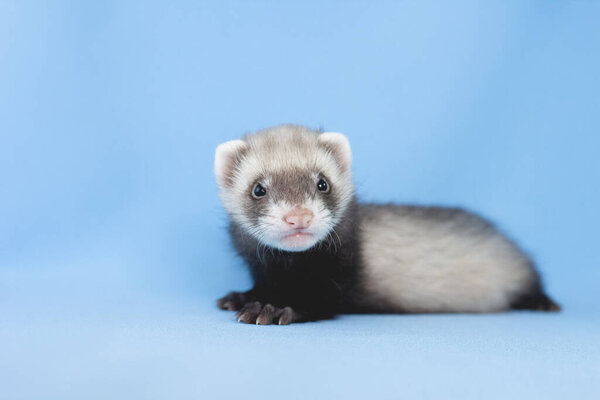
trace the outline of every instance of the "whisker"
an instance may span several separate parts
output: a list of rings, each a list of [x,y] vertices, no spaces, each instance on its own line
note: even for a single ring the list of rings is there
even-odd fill
[[[333,226],[331,231],[336,235],[336,236],[338,240],[340,247],[342,247],[342,243],[340,238],[334,227]]]

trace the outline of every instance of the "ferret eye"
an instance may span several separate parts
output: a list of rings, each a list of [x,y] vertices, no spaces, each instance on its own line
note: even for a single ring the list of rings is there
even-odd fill
[[[257,183],[254,187],[252,193],[254,198],[260,198],[266,195],[266,190],[262,185]]]
[[[330,190],[330,188],[326,180],[322,178],[317,182],[317,189],[321,192],[328,193]]]

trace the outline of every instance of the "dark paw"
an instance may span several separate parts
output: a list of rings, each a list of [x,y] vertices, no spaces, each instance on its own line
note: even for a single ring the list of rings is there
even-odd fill
[[[294,322],[300,322],[303,320],[302,316],[290,307],[279,308],[269,304],[264,304],[256,301],[252,302],[246,303],[236,315],[239,322],[250,324],[265,325],[275,324],[282,325],[287,325]]]
[[[220,309],[234,311],[239,311],[250,299],[248,294],[243,292],[231,292],[223,297],[217,300],[217,305]]]

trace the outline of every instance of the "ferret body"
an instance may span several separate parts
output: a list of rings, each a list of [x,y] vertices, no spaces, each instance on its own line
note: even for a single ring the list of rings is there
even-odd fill
[[[218,146],[215,157],[215,171],[221,198],[230,218],[230,232],[234,246],[249,267],[255,286],[247,292],[232,292],[217,301],[219,308],[236,311],[239,322],[263,324],[284,324],[330,318],[339,313],[482,313],[521,309],[555,311],[560,309],[543,291],[540,278],[528,256],[513,242],[480,217],[459,209],[392,205],[360,204],[355,198],[351,170],[351,149],[346,137],[338,133],[320,133],[300,126],[282,125]]]

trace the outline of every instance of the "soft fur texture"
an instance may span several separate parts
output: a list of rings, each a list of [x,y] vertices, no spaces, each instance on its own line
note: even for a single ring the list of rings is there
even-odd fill
[[[238,320],[245,323],[280,324],[328,318],[343,312],[411,313],[416,312],[495,312],[513,309],[559,310],[558,306],[545,295],[532,262],[517,246],[484,220],[463,210],[433,207],[358,204],[355,199],[351,173],[352,154],[347,139],[340,133],[321,133],[299,126],[283,125],[219,145],[215,158],[215,172],[223,203],[230,217],[230,231],[235,248],[248,264],[255,284],[249,292],[233,292],[218,301],[219,308],[238,311]],[[310,226],[302,230],[295,229],[285,222],[285,214],[295,207],[301,207],[312,214]],[[253,189],[258,183],[267,190],[264,197],[253,196]],[[317,190],[319,180],[327,181],[328,192]]]

